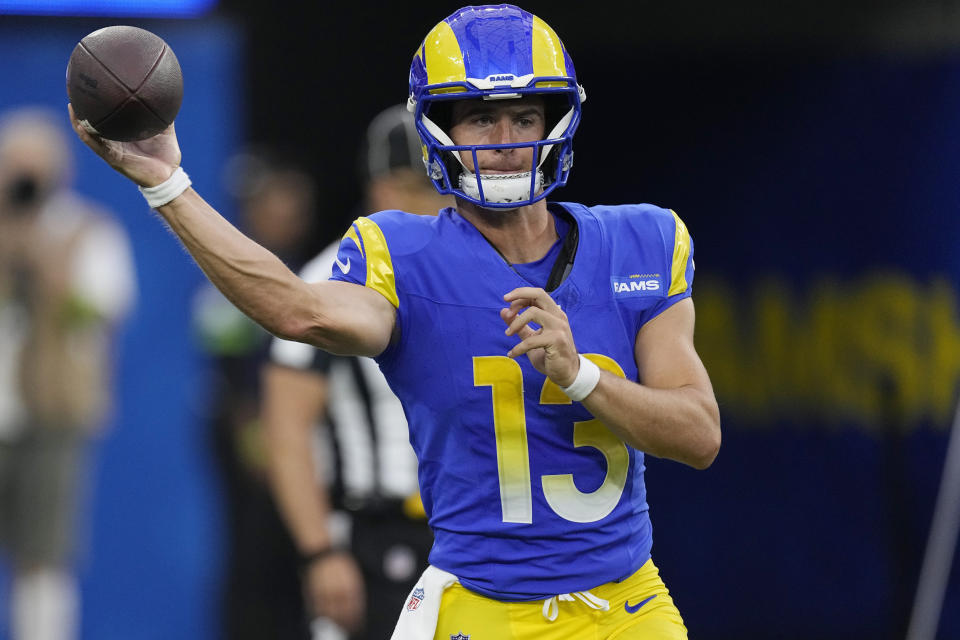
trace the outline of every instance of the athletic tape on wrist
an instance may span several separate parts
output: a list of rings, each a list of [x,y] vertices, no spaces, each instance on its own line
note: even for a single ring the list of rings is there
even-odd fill
[[[581,401],[593,391],[599,382],[600,376],[600,368],[594,363],[582,355],[579,355],[580,367],[577,375],[573,383],[566,387],[561,387],[561,389],[572,401]]]
[[[139,191],[143,194],[150,208],[155,209],[168,203],[183,193],[193,183],[182,167],[177,167],[170,177],[160,184],[152,187],[138,187]]]

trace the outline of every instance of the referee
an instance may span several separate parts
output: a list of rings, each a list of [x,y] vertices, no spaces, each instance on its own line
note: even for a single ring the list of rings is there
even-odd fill
[[[336,357],[305,344],[275,339],[263,372],[263,422],[267,439],[270,480],[278,505],[301,557],[301,572],[308,608],[314,616],[314,640],[386,638],[392,634],[398,610],[427,562],[432,540],[418,492],[417,464],[402,409],[372,358]],[[419,139],[406,106],[397,105],[380,113],[369,125],[363,146],[361,170],[365,179],[366,211],[397,209],[429,215],[454,202],[438,195],[424,174]],[[335,243],[306,265],[300,275],[308,282],[328,279],[339,243]]]

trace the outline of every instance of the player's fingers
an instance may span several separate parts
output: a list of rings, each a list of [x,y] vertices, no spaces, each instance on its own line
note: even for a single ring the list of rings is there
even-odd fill
[[[520,313],[524,309],[535,305],[533,299],[524,298],[520,298],[515,300],[510,303],[510,308],[516,313]]]
[[[511,326],[518,314],[508,309],[501,309],[500,314],[503,321],[509,326],[505,333],[510,336],[512,332],[522,339],[536,332],[533,328],[522,324],[522,322],[518,330],[515,326],[512,330]]]
[[[563,323],[567,323],[567,317],[565,313],[543,290],[529,289],[542,292],[542,296],[539,300],[531,298],[521,297],[517,298],[510,302],[510,309],[513,313],[518,314],[525,309],[530,308],[534,308],[541,309],[551,317],[555,318]],[[559,324],[552,322],[548,326],[560,326]],[[540,316],[542,320],[548,316]]]
[[[76,129],[79,123],[72,105],[73,104],[68,102],[67,106],[68,110],[68,116],[71,123],[74,129]]]
[[[527,309],[510,320],[507,335],[512,335],[518,332],[519,327],[533,323],[545,328],[554,329],[565,330],[569,331],[569,325],[565,314],[559,310],[549,311],[536,307],[528,307]]]
[[[509,327],[512,322],[518,313],[509,308],[502,308],[499,313],[502,321]]]
[[[71,123],[79,138],[86,144],[99,154],[104,150],[104,144],[101,138],[90,133],[83,123],[77,119],[76,115],[73,109],[72,104],[68,103],[68,111]]]
[[[533,320],[532,314],[530,313],[530,309],[522,313],[512,312],[508,309],[507,327],[505,331],[505,335],[514,335],[523,327]]]
[[[68,110],[70,117],[71,123],[81,139],[88,144],[95,147],[103,147],[102,138],[91,130],[90,125],[84,121],[78,119],[73,109],[72,104],[68,103]]]
[[[506,331],[506,335],[513,335],[518,334],[523,327],[529,328],[530,323],[534,323],[542,327],[556,327],[559,319],[536,307],[530,307],[520,314],[515,316],[510,322]]]
[[[524,340],[534,335],[541,333],[543,329],[535,329],[527,325],[524,325],[515,331],[515,335],[522,340]]]
[[[519,287],[505,294],[503,298],[507,302],[511,302],[520,299],[525,298],[531,301],[536,301],[540,295],[545,294],[543,289],[535,287]]]
[[[511,303],[522,299],[528,299],[528,306],[535,306],[547,310],[559,309],[559,307],[544,289],[533,287],[521,287],[511,291],[504,295],[504,300]]]
[[[526,354],[536,349],[547,348],[553,344],[553,339],[543,332],[533,332],[526,337],[508,351],[507,356],[513,358]]]

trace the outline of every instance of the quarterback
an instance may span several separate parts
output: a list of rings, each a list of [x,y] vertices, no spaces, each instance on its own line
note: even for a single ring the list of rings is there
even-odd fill
[[[273,333],[336,353],[373,356],[403,404],[419,464],[419,486],[435,539],[429,565],[401,611],[394,639],[686,638],[686,628],[651,558],[652,534],[643,475],[645,453],[706,469],[720,447],[719,413],[707,372],[694,348],[693,240],[675,212],[650,205],[588,206],[545,200],[571,174],[572,143],[586,96],[569,55],[552,29],[542,19],[511,5],[464,7],[433,27],[413,56],[408,105],[415,117],[427,173],[439,191],[455,195],[457,205],[429,218],[388,210],[357,219],[342,238],[330,281],[307,284],[218,215],[189,185],[173,128],[143,143],[116,143],[91,134],[74,119],[77,134],[112,166],[134,181],[210,278],[241,309]]]

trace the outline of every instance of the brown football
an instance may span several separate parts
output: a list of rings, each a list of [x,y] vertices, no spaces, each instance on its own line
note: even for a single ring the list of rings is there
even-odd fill
[[[146,30],[130,26],[110,26],[90,33],[77,44],[70,57],[66,74],[67,93],[77,118],[105,138],[120,141],[143,140],[163,131],[173,122],[181,106],[183,91],[181,67],[172,50],[161,38]]]

